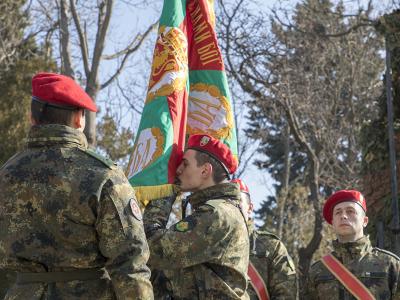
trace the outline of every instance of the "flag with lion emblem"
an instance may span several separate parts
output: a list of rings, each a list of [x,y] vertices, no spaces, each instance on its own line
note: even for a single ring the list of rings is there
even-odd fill
[[[207,133],[221,140],[230,147],[237,158],[237,144],[234,120],[225,70],[215,31],[214,0],[165,0],[159,24],[158,35],[153,56],[153,61],[147,95],[127,172],[130,183],[135,187],[138,200],[145,206],[151,200],[169,196],[173,193],[176,170],[182,156],[187,135],[199,133]]]

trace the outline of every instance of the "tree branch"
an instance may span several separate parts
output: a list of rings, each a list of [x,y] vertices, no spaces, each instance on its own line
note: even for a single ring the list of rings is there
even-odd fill
[[[121,62],[121,63],[115,72],[107,81],[102,84],[101,83],[100,89],[103,89],[113,82],[120,74],[122,71],[130,55],[138,50],[143,43],[146,38],[150,33],[156,26],[158,23],[158,21],[148,27],[148,28],[145,32],[141,37],[136,45],[132,47],[132,44],[130,45],[131,47],[124,50],[125,54]],[[136,40],[139,35],[135,37],[134,41]]]
[[[68,22],[68,5],[65,0],[61,0],[60,7],[60,35],[61,53],[62,73],[73,78],[74,78],[74,71],[72,67],[70,51],[70,44]]]
[[[80,43],[80,48],[82,55],[82,59],[84,67],[84,69],[86,77],[88,77],[90,73],[88,50],[87,38],[82,29],[79,16],[77,12],[74,0],[70,0],[70,7],[75,26],[78,33],[78,35]]]

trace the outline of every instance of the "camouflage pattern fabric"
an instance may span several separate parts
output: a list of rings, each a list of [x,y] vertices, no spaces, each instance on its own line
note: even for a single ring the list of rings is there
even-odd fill
[[[297,291],[295,266],[292,259],[289,255],[285,246],[276,235],[266,231],[259,231],[255,230],[253,224],[249,223],[250,239],[250,260],[265,282],[271,300],[285,299],[289,300],[296,299]],[[258,296],[249,282],[248,289],[248,293],[251,300],[257,300]]]
[[[144,222],[151,253],[149,263],[152,268],[163,270],[165,275],[169,280],[169,288],[172,292],[172,299],[248,299],[246,288],[249,244],[248,233],[244,219],[238,207],[240,194],[238,185],[225,182],[194,193],[188,198],[194,212],[166,230],[166,226],[174,199],[162,199],[150,202],[144,211]]]
[[[0,268],[7,268],[21,273],[32,272],[66,272],[105,267],[109,275],[98,279],[46,283],[40,282],[16,283],[8,289],[6,299],[153,299],[149,268],[145,265],[150,254],[145,237],[141,215],[138,211],[134,192],[122,171],[110,161],[98,156],[87,149],[87,142],[83,133],[70,127],[59,125],[32,126],[29,134],[27,148],[10,159],[0,170],[0,262]]]
[[[173,299],[172,296],[172,290],[171,283],[167,276],[168,272],[163,271],[154,269],[151,269],[151,282],[153,286],[154,299],[161,300],[168,300]]]
[[[16,278],[16,273],[12,271],[4,269],[0,269],[0,299],[4,299],[5,296],[9,287],[13,284]]]
[[[354,275],[370,290],[377,300],[385,299],[400,300],[399,282],[400,260],[395,254],[372,246],[368,237],[366,236],[353,243],[340,243],[337,241],[333,241],[334,250],[333,255]],[[318,261],[311,266],[308,281],[305,299],[322,299],[326,300],[349,299],[355,299],[333,275],[328,270],[321,261]]]

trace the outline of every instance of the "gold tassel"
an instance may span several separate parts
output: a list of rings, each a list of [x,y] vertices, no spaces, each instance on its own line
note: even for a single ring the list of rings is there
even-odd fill
[[[172,184],[164,184],[166,185],[148,186],[140,186],[134,187],[136,197],[143,209],[150,201],[167,197],[172,196],[172,195],[177,193],[178,189],[176,185]]]

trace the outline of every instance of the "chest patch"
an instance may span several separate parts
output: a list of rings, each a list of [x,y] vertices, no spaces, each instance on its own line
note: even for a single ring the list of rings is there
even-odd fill
[[[181,232],[185,232],[189,230],[190,229],[190,225],[189,222],[183,221],[179,222],[175,225],[175,230]]]

